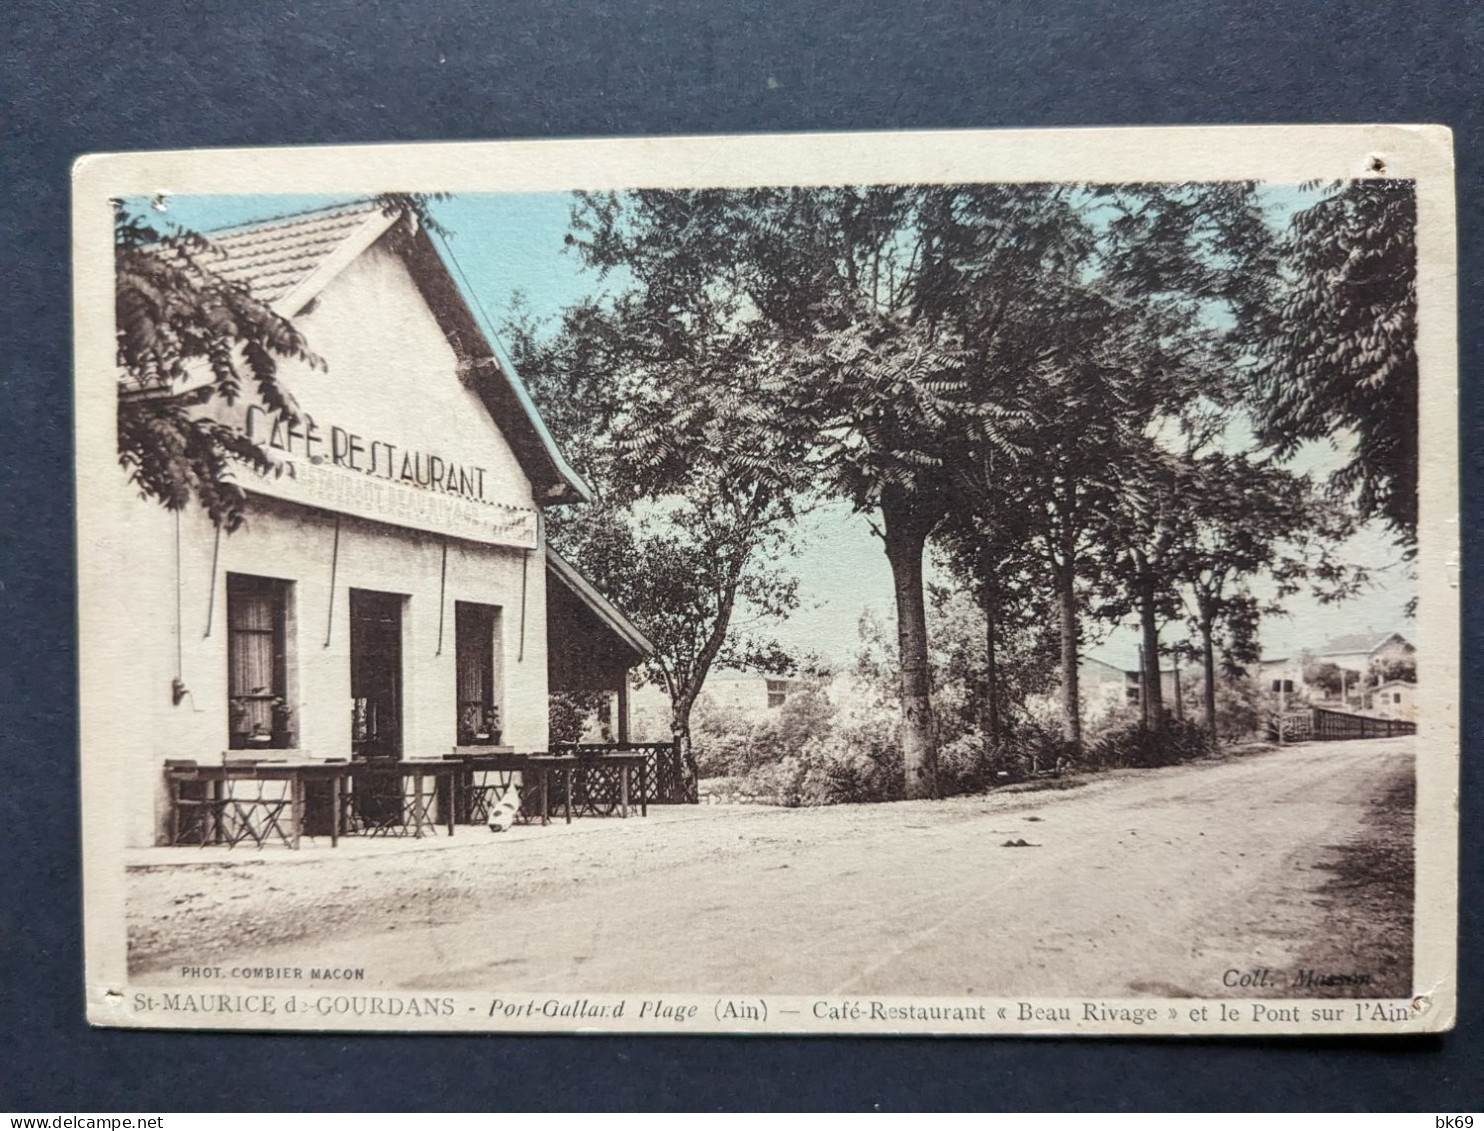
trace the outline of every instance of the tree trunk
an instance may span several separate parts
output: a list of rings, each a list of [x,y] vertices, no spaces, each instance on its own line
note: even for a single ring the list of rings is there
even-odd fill
[[[1075,754],[1081,750],[1082,734],[1080,714],[1079,657],[1079,631],[1075,590],[1075,578],[1070,563],[1055,571],[1060,618],[1062,685],[1062,724],[1063,738]]]
[[[692,702],[672,703],[672,730],[678,765],[687,801],[693,803],[699,802],[699,774],[692,743],[690,720]]]
[[[923,557],[927,536],[943,513],[941,504],[923,506],[923,500],[910,492],[888,489],[882,495],[883,537],[893,576],[897,613],[901,691],[903,764],[906,796],[910,798],[937,797],[937,753],[932,710],[923,578]]]
[[[1216,713],[1215,661],[1214,657],[1213,630],[1209,614],[1203,607],[1200,611],[1200,621],[1199,626],[1202,639],[1204,686],[1204,706],[1206,725],[1209,732],[1213,751],[1219,749],[1219,736]]]
[[[992,598],[988,598],[983,602],[986,619],[986,699],[987,731],[991,743],[998,744],[1001,737],[1001,723],[999,705],[999,686],[997,664],[997,628]]]
[[[1163,726],[1164,712],[1160,669],[1155,587],[1152,579],[1146,578],[1139,583],[1139,612],[1142,635],[1142,668],[1141,677],[1144,687],[1145,716],[1146,724],[1157,730]]]

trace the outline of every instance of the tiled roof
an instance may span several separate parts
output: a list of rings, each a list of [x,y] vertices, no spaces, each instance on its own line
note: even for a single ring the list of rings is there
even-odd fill
[[[1368,653],[1376,649],[1392,637],[1394,633],[1379,633],[1371,632],[1345,635],[1328,641],[1319,651],[1319,655],[1326,655],[1344,653]]]
[[[393,222],[373,200],[360,200],[203,233],[217,251],[210,267],[226,280],[248,283],[257,299],[274,305],[295,292],[362,232],[369,240]],[[493,377],[479,389],[492,418],[505,428],[523,465],[535,475],[553,474],[556,481],[547,491],[551,501],[589,500],[591,490],[566,462],[509,360],[500,352]],[[465,340],[486,342],[489,350],[496,351],[492,328],[479,322],[449,271],[450,248],[440,253],[423,230],[419,238],[402,247],[410,268],[436,293],[425,296],[441,317],[463,320]],[[283,311],[292,318],[298,311]]]
[[[361,226],[375,209],[374,202],[363,201],[286,216],[205,234],[222,256],[211,264],[214,271],[227,280],[247,283],[257,298],[271,304],[285,297],[319,267],[351,233]]]

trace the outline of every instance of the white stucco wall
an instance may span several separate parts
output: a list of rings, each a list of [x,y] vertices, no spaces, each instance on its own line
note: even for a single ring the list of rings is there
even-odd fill
[[[402,448],[434,453],[451,461],[486,467],[486,496],[515,505],[531,506],[532,489],[512,450],[489,417],[482,400],[456,377],[457,358],[400,257],[381,241],[359,256],[319,294],[309,309],[293,317],[313,351],[328,363],[323,371],[297,363],[284,369],[284,378],[305,412],[325,426],[338,425],[368,438],[390,439]]]

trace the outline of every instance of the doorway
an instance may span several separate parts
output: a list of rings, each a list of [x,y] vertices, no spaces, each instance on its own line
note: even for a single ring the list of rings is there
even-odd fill
[[[352,706],[352,753],[355,758],[396,759],[402,756],[402,615],[404,599],[401,595],[351,589],[350,594],[350,675]]]

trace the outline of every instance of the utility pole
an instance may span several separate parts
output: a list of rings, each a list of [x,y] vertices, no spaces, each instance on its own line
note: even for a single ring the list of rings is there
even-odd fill
[[[1141,643],[1138,647],[1138,679],[1139,701],[1141,716],[1141,724],[1146,730],[1149,725],[1148,693],[1146,686],[1146,678],[1145,655],[1143,646]]]
[[[1291,680],[1285,679],[1274,679],[1272,689],[1278,696],[1279,706],[1277,732],[1279,746],[1285,744],[1285,733],[1287,706],[1287,695],[1292,690],[1293,684]]]

